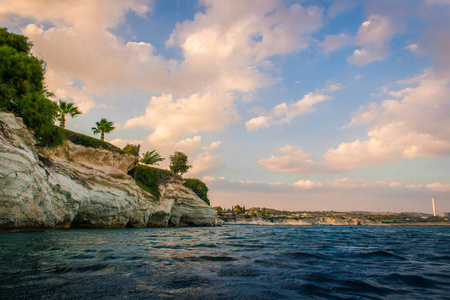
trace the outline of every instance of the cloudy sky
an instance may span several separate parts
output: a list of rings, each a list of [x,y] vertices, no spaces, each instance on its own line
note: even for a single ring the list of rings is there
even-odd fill
[[[69,129],[92,135],[91,128],[102,116],[116,123],[117,130],[106,136],[107,141],[122,147],[128,143],[141,144],[141,152],[155,149],[166,159],[176,150],[187,153],[193,168],[184,176],[201,178],[209,185],[211,204],[229,207],[236,204],[294,210],[383,211],[414,211],[431,212],[431,197],[436,196],[438,213],[450,210],[450,0],[445,0],[360,0],[287,1],[255,0],[154,0],[116,0],[1,0],[0,5],[0,25],[28,37],[34,44],[33,53],[47,62],[46,83],[59,99],[76,103],[84,114],[66,122]],[[167,168],[167,160],[160,167]]]

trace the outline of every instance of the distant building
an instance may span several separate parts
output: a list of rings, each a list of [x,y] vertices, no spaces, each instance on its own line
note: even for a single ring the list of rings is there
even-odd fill
[[[443,212],[439,215],[441,215],[441,217],[450,217],[450,212]]]

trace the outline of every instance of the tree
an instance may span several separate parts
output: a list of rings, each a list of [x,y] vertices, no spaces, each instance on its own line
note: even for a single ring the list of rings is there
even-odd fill
[[[158,165],[158,162],[165,160],[165,158],[162,158],[159,153],[155,152],[157,151],[155,150],[151,151],[147,151],[147,152],[143,154],[143,158],[139,161],[142,163],[148,165]]]
[[[213,207],[216,211],[218,215],[221,215],[224,210],[222,207],[218,206],[214,207]]]
[[[73,103],[68,103],[60,99],[59,102],[58,108],[59,110],[57,116],[57,120],[61,121],[59,126],[62,128],[65,128],[66,119],[66,115],[70,115],[72,118],[77,115],[81,114],[81,113],[76,106],[75,107]]]
[[[232,210],[236,212],[237,213],[242,213],[244,212],[244,208],[239,205],[235,205],[237,206],[232,207]]]
[[[210,202],[207,195],[208,191],[208,189],[205,183],[204,183],[198,179],[197,179],[187,178],[189,179],[185,179],[185,181],[184,185],[188,187],[203,200],[210,206]]]
[[[55,146],[62,143],[63,139],[63,134],[54,124],[58,109],[57,105],[47,98],[54,95],[49,92],[44,84],[45,62],[31,55],[30,51],[33,45],[25,36],[9,33],[6,28],[0,28],[0,111],[12,112],[17,116],[22,118],[26,126],[33,132],[38,144],[42,146]]]
[[[139,157],[140,148],[140,144],[136,145],[128,144],[121,150],[126,153],[134,156]]]
[[[105,137],[105,133],[109,133],[115,130],[114,123],[107,120],[108,119],[103,118],[98,122],[96,122],[97,127],[93,127],[92,126],[91,131],[92,129],[94,134],[101,133],[101,140],[104,141]]]
[[[172,154],[170,157],[171,162],[169,167],[172,172],[176,174],[180,174],[181,175],[187,172],[189,168],[193,167],[189,165],[188,164],[188,156],[185,154],[181,152],[176,151],[173,156]]]

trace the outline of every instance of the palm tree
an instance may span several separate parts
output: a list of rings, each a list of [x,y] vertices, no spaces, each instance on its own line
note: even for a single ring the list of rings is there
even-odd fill
[[[114,124],[115,123],[111,122],[104,118],[103,118],[98,122],[96,122],[97,127],[93,127],[92,126],[91,131],[92,129],[94,134],[101,133],[101,140],[104,141],[105,137],[105,133],[109,133],[113,131],[115,129]]]
[[[158,165],[158,162],[162,161],[166,158],[162,158],[159,153],[155,152],[157,151],[155,150],[151,151],[147,151],[147,152],[143,154],[143,158],[139,161],[142,163],[149,165]]]
[[[68,103],[59,99],[59,103],[58,107],[59,109],[57,116],[57,120],[61,121],[59,126],[62,128],[65,128],[66,119],[66,115],[70,115],[72,118],[77,115],[82,113],[78,110],[78,107],[74,106],[74,103]]]

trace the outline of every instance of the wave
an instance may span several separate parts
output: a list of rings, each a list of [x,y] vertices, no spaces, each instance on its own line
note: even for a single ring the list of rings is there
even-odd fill
[[[369,283],[365,281],[361,280],[345,280],[340,283],[344,286],[335,289],[337,290],[349,292],[351,291],[356,292],[360,292],[372,294],[373,293],[377,295],[383,295],[394,294],[397,292],[394,290],[386,287],[380,286],[374,283]]]
[[[257,277],[262,275],[263,274],[259,271],[255,269],[251,268],[230,267],[228,268],[224,268],[219,270],[218,275],[222,277]]]
[[[315,254],[304,252],[292,252],[288,253],[285,253],[289,256],[300,259],[323,259],[324,257]]]
[[[217,248],[217,245],[215,244],[210,244],[203,243],[199,244],[196,244],[191,247],[200,248]]]
[[[446,262],[450,261],[450,256],[448,255],[431,255],[433,256],[429,256],[428,259],[434,261],[448,261]]]
[[[220,262],[230,262],[238,260],[236,258],[228,256],[217,256],[203,255],[201,256],[195,256],[180,258],[176,258],[174,259],[181,262],[185,261],[202,262],[200,261]]]
[[[405,285],[413,287],[432,288],[436,287],[435,286],[435,281],[432,280],[419,275],[415,275],[403,274],[394,273],[384,277],[384,281],[391,284],[396,284]]]
[[[392,259],[403,260],[407,260],[406,258],[386,251],[380,250],[376,251],[358,254],[357,257],[361,258],[372,259],[388,259],[386,258]]]
[[[77,273],[90,274],[101,275],[114,273],[117,269],[117,266],[113,264],[94,264],[90,265],[77,267],[65,267],[57,266],[53,268],[48,270],[48,272],[57,273]]]

